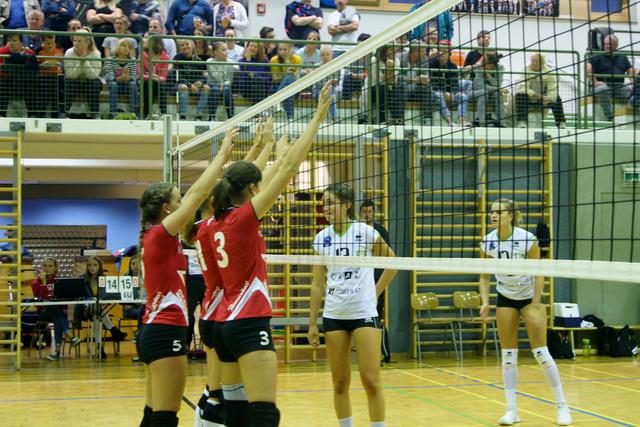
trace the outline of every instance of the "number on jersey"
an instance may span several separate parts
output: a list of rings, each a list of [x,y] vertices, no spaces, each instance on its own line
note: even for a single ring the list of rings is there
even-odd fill
[[[224,249],[225,243],[225,237],[222,231],[217,231],[214,236],[214,241],[217,242],[216,250],[221,258],[217,259],[217,263],[220,268],[227,268],[229,261],[228,255]]]
[[[207,271],[207,267],[204,256],[203,255],[201,243],[200,241],[196,240],[194,242],[199,263],[202,271]]]

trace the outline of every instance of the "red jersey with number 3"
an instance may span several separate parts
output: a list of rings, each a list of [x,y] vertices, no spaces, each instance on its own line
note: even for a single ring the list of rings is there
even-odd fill
[[[201,306],[201,319],[206,320],[213,320],[215,312],[221,301],[223,296],[222,281],[217,266],[217,261],[212,244],[208,237],[208,227],[213,223],[214,219],[212,216],[210,219],[197,222],[194,226],[197,228],[194,240],[198,260],[206,286],[205,294]]]
[[[141,265],[147,297],[146,309],[143,320],[144,324],[161,324],[177,326],[188,326],[188,315],[186,297],[185,273],[187,268],[187,261],[178,237],[170,235],[161,223],[145,230],[143,237],[143,248],[141,258]]]
[[[272,317],[272,309],[267,286],[266,264],[264,257],[266,246],[259,229],[260,223],[250,202],[238,208],[233,208],[226,211],[208,227],[210,240],[213,244],[218,268],[223,282],[224,294],[220,306],[216,312],[214,320],[220,322],[246,318]]]

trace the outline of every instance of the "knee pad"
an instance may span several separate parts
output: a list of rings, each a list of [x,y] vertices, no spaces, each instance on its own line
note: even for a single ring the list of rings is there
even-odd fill
[[[252,402],[249,404],[250,420],[249,427],[276,427],[279,425],[280,417],[280,412],[274,403],[270,402]]]
[[[206,407],[201,413],[201,418],[203,421],[207,421],[218,424],[222,425],[224,422],[224,409],[222,404],[215,403],[208,400]]]
[[[210,393],[207,385],[197,404],[197,407],[203,410],[206,408],[208,398]]]
[[[224,419],[224,425],[228,427],[245,427],[249,426],[249,403],[245,400],[241,401],[237,400],[225,400]]]
[[[516,369],[518,362],[518,349],[502,349],[501,354],[502,352],[502,367],[506,369]]]
[[[553,359],[549,351],[547,346],[539,347],[532,350],[534,357],[539,365],[544,368],[550,368],[553,364]]]
[[[154,411],[151,416],[151,420],[150,427],[177,427],[179,420],[177,416],[177,412],[171,411]]]

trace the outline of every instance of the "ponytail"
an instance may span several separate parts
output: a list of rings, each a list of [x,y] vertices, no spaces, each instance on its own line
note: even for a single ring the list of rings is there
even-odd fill
[[[219,218],[224,210],[239,204],[243,203],[242,195],[246,187],[251,184],[256,184],[260,182],[262,178],[262,174],[258,167],[251,162],[241,160],[233,163],[226,169],[224,175],[215,185],[213,191],[213,209],[215,218]]]
[[[214,217],[219,218],[223,211],[228,208],[232,206],[232,202],[231,197],[233,191],[233,187],[229,179],[225,176],[215,184],[213,191],[213,205]]]
[[[160,221],[162,205],[170,202],[172,192],[175,187],[175,184],[163,182],[164,183],[155,183],[149,186],[144,192],[139,201],[139,207],[141,211],[141,216],[140,223],[141,227],[139,232],[138,252],[141,256],[143,248],[143,238],[146,228],[150,225],[155,225]]]

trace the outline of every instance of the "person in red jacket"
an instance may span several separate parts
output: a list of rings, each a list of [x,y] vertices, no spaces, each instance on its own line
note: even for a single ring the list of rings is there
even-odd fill
[[[34,107],[35,95],[34,91],[35,81],[39,67],[35,54],[32,50],[24,46],[21,34],[10,34],[7,38],[7,44],[0,48],[0,115],[6,115],[9,100],[20,99],[24,100],[29,117],[34,111]]]
[[[65,305],[52,305],[44,307],[38,307],[39,315],[39,320],[54,323],[54,336],[57,350],[46,357],[50,360],[58,360],[60,356],[60,349],[63,337],[70,341],[72,345],[76,346],[80,344],[81,340],[70,333],[69,322]],[[54,295],[54,285],[57,279],[58,271],[58,261],[52,258],[47,258],[42,263],[41,270],[36,276],[32,282],[32,288],[34,297],[42,301],[47,301],[52,299]]]

